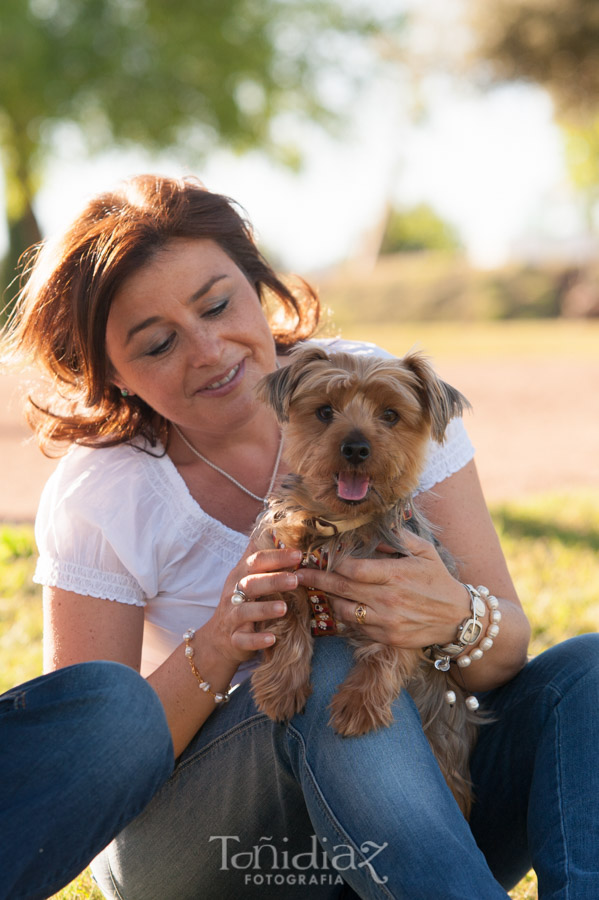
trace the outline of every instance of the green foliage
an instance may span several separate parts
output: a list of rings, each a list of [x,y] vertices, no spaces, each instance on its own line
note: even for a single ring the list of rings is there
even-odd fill
[[[95,884],[92,877],[90,869],[86,869],[77,879],[53,896],[50,900],[104,900],[104,895]]]
[[[541,0],[495,0],[492,6],[469,0],[467,7],[474,40],[475,69],[481,82],[486,85],[504,82],[521,82],[537,84],[547,90],[553,100],[557,122],[564,131],[567,168],[573,183],[579,190],[585,201],[588,228],[594,230],[593,212],[599,197],[599,68],[597,61],[599,42],[599,12],[597,3],[586,0]]]
[[[427,250],[455,252],[461,248],[461,242],[457,231],[453,226],[446,222],[427,204],[423,203],[409,209],[394,209],[390,212],[380,250],[380,254],[384,255],[402,252],[421,251]]]
[[[373,70],[375,55],[365,64],[364,44],[384,31],[394,35],[403,19],[396,13],[374,16],[358,3],[349,7],[340,0],[168,0],[3,0],[0,24],[0,145],[6,185],[9,231],[16,242],[37,240],[32,203],[59,128],[75,124],[92,151],[116,145],[142,145],[147,151],[178,150],[188,164],[219,142],[240,152],[256,146],[287,161],[294,157],[275,124],[285,113],[299,114],[332,126],[338,120],[339,91],[326,90],[327,78],[344,78],[346,91]],[[10,261],[14,262],[18,250],[12,247]],[[30,229],[17,224],[29,220]],[[357,46],[362,49],[355,66]]]
[[[332,309],[335,321],[344,329],[360,322],[448,321],[463,320],[471,321],[540,318],[558,315],[566,287],[566,270],[556,267],[540,267],[512,265],[493,270],[476,270],[463,257],[444,253],[421,252],[397,254],[381,257],[373,270],[368,272],[340,271],[322,283],[320,293],[324,304]]]
[[[28,526],[14,527],[0,527],[0,693],[16,684],[40,674],[42,664],[41,637],[42,631],[40,590],[31,583],[35,562],[35,547],[32,528]]]
[[[475,55],[482,64],[482,77],[490,82],[517,81],[531,82],[542,86],[551,94],[560,117],[568,119],[584,119],[599,112],[599,68],[597,64],[597,49],[599,45],[599,17],[597,4],[588,0],[541,0],[496,0],[491,6],[471,0],[467,6],[470,24],[475,38]]]

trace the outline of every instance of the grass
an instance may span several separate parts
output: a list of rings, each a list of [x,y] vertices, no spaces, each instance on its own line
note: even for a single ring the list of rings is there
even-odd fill
[[[492,506],[492,512],[513,577],[532,625],[533,633],[531,651],[535,654],[569,636],[599,629],[599,594],[596,587],[599,583],[599,489],[578,494],[540,496]],[[35,555],[32,527],[27,526],[0,528],[0,687],[4,690],[16,683],[39,674],[41,667],[41,605],[39,589],[31,584]],[[87,871],[55,897],[61,900],[102,900]],[[535,878],[531,872],[510,895],[517,900],[533,900],[537,895]]]
[[[596,361],[599,355],[599,320],[542,319],[537,320],[490,322],[420,322],[414,321],[396,322],[369,320],[367,324],[354,323],[343,326],[342,335],[347,339],[371,341],[399,356],[416,346],[435,359],[474,360],[533,358],[566,359]],[[325,323],[323,333],[333,335],[339,331]],[[333,318],[340,322],[336,309]]]

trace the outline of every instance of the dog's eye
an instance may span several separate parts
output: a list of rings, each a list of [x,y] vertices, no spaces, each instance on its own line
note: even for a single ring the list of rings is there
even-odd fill
[[[386,424],[393,425],[399,420],[399,416],[397,412],[391,408],[387,408],[382,412],[381,418]]]
[[[327,423],[331,422],[333,418],[334,414],[333,408],[329,405],[325,405],[316,409],[316,415],[322,422]]]

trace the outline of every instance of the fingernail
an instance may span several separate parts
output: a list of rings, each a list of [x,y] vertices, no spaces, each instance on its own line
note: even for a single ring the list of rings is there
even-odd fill
[[[276,641],[276,636],[271,633],[267,633],[269,634],[265,634],[263,639],[266,646],[273,645]]]
[[[294,550],[290,552],[290,557],[293,562],[298,563],[302,560],[303,555],[301,551]]]
[[[290,573],[285,576],[286,587],[292,589],[296,588],[298,584],[298,580],[297,575],[293,573]]]
[[[275,614],[284,615],[287,611],[287,605],[283,602],[276,602],[273,607]]]

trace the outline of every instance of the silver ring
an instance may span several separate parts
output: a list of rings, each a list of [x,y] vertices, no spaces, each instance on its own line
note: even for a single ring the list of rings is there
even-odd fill
[[[231,603],[234,605],[240,605],[249,600],[248,596],[245,593],[239,586],[237,583],[231,597]]]

